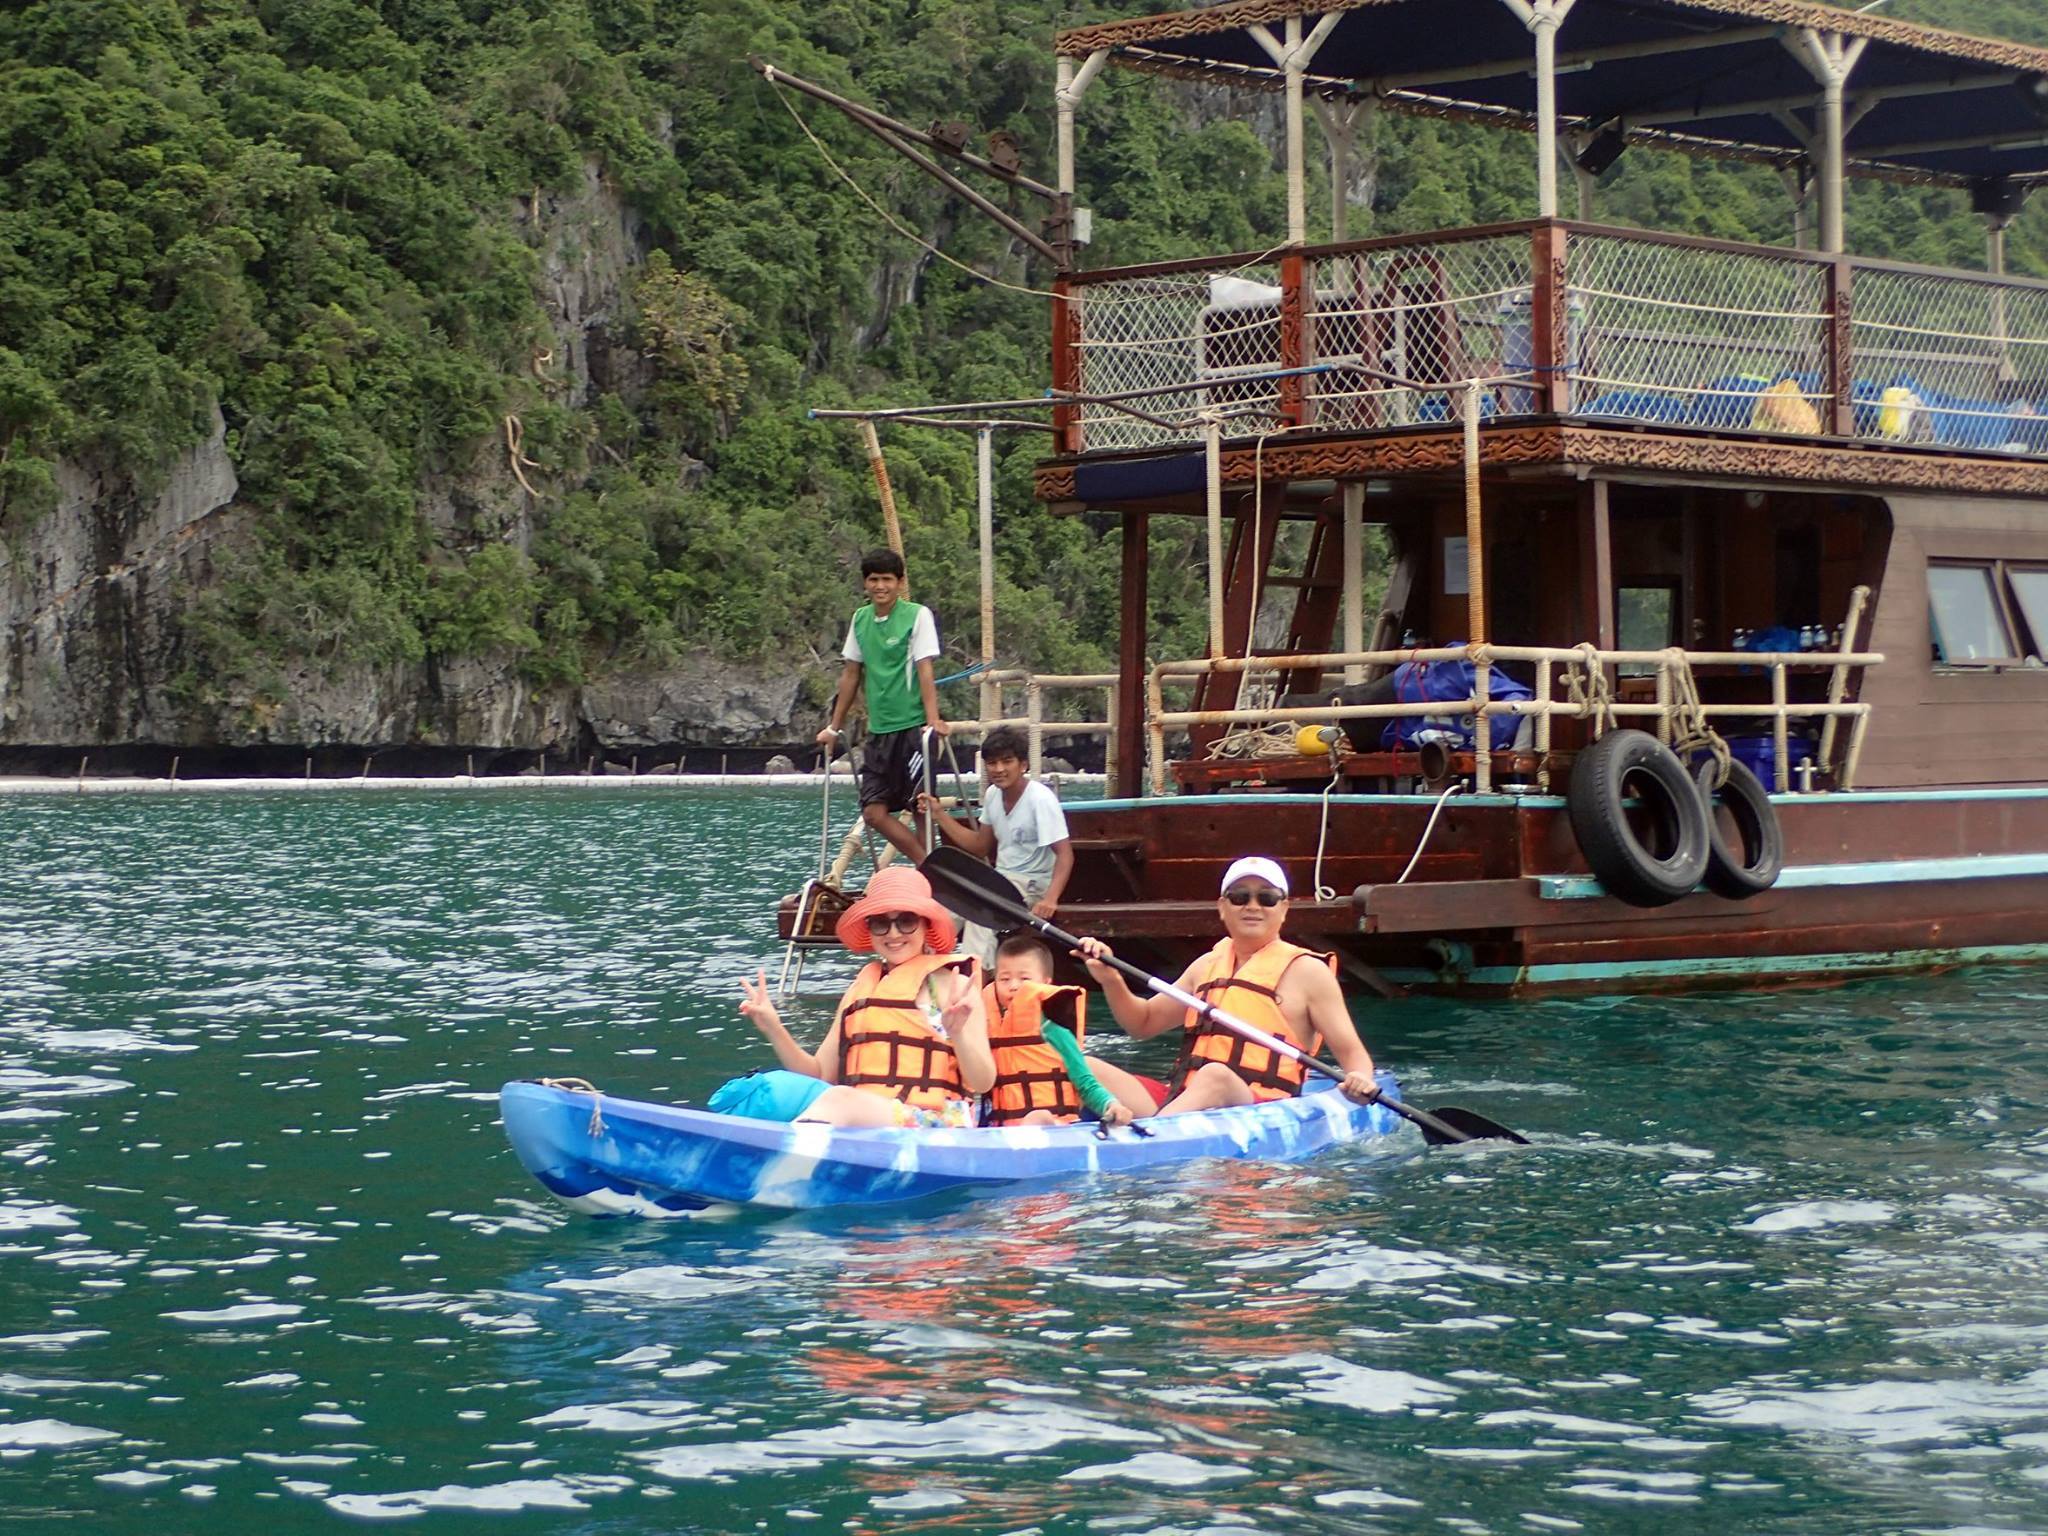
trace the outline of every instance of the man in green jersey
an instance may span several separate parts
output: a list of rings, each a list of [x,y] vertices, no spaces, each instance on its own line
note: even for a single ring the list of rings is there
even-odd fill
[[[941,718],[931,663],[941,652],[931,611],[902,597],[905,569],[901,555],[887,548],[869,551],[862,559],[863,586],[869,601],[855,612],[842,651],[845,662],[828,725],[817,736],[818,745],[831,747],[858,690],[865,686],[870,734],[863,750],[859,797],[864,820],[912,861],[923,857],[921,812],[916,831],[898,820],[896,812],[912,808],[922,783],[924,731],[947,736],[951,726]]]

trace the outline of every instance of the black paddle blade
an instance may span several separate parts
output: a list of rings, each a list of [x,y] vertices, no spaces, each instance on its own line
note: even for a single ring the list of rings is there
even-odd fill
[[[1526,1137],[1472,1110],[1453,1105],[1432,1108],[1429,1112],[1433,1117],[1463,1134],[1463,1138],[1469,1140],[1500,1139],[1521,1145],[1530,1145]],[[1439,1141],[1425,1126],[1425,1135],[1433,1142]]]
[[[1029,925],[1031,914],[1018,898],[1017,889],[1006,877],[961,849],[943,845],[927,855],[918,866],[934,886],[940,899],[966,919],[993,930]]]

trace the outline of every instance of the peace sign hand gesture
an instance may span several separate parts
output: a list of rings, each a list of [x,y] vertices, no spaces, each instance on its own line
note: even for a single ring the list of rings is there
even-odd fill
[[[743,981],[743,998],[739,1005],[739,1013],[764,1034],[781,1025],[779,1013],[772,1000],[765,982],[765,970],[760,970],[752,983]]]
[[[943,1004],[939,1023],[949,1037],[955,1035],[972,1017],[976,990],[969,976],[952,971],[949,994]]]

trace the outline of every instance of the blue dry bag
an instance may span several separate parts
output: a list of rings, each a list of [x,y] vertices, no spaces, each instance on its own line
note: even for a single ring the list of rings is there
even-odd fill
[[[829,1086],[820,1079],[787,1070],[776,1069],[750,1073],[724,1083],[710,1096],[706,1106],[711,1112],[761,1120],[787,1122],[798,1118]]]
[[[1404,662],[1393,673],[1396,699],[1402,703],[1469,700],[1476,684],[1476,669],[1470,661]],[[1449,715],[1437,717],[1398,717],[1388,721],[1381,744],[1388,750],[1414,750],[1419,732],[1433,729],[1444,734],[1458,750],[1471,750],[1474,736],[1473,721],[1470,715]],[[1501,671],[1497,665],[1489,672],[1489,700],[1531,700],[1532,690]],[[1521,723],[1518,715],[1491,716],[1492,749],[1505,750],[1513,746]],[[1445,641],[1446,646],[1460,646],[1464,641]]]

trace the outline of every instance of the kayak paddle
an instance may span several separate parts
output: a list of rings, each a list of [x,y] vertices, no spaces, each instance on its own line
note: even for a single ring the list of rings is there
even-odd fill
[[[1082,941],[1028,910],[1007,878],[959,848],[944,845],[927,856],[918,867],[936,885],[943,888],[945,899],[969,920],[993,930],[1025,926],[1070,953],[1077,952]],[[1112,954],[1102,961],[1129,979],[1198,1012],[1210,1022],[1326,1078],[1342,1082],[1344,1074],[1273,1035]],[[1382,1097],[1376,1101],[1419,1127],[1431,1145],[1455,1144],[1480,1139],[1502,1139],[1526,1146],[1527,1138],[1475,1112],[1451,1106],[1435,1113]]]

